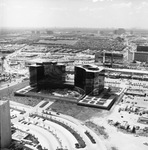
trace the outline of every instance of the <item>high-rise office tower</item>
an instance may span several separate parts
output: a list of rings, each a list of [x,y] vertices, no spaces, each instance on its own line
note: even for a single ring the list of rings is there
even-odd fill
[[[66,69],[65,65],[57,63],[58,62],[43,62],[44,70],[45,79],[47,80],[47,78],[50,83],[50,81],[53,82],[60,83],[65,82],[65,75]]]
[[[101,92],[104,88],[104,78],[105,70],[103,68],[93,65],[85,65],[81,66],[76,66],[75,69],[75,75],[74,82],[75,86],[82,88],[86,93],[87,94],[93,93],[91,94],[96,95],[97,95],[101,93]]]
[[[38,85],[38,82],[44,78],[44,67],[40,65],[33,65],[29,67],[30,77],[30,85],[33,86]]]
[[[30,85],[32,86],[36,86],[42,88],[46,87],[50,87],[54,85],[58,85],[62,84],[61,85],[65,82],[66,78],[65,71],[66,73],[66,66],[62,64],[56,63],[58,62],[52,62],[44,61],[46,62],[37,63],[37,65],[33,65],[29,66],[30,78]]]
[[[5,148],[9,146],[11,142],[11,129],[10,114],[10,110],[9,101],[0,100],[0,148]]]

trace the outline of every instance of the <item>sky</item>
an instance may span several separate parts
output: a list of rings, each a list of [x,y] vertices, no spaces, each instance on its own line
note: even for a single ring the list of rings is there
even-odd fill
[[[77,27],[98,28],[120,28],[118,27],[127,28],[143,28],[148,29],[148,0],[0,0],[0,27],[15,27],[13,28],[22,27],[46,28],[51,27]]]

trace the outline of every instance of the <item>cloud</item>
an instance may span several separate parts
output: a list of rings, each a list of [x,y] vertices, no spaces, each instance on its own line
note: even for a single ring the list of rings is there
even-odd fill
[[[94,11],[94,13],[105,10],[105,8],[104,7],[92,8],[87,7],[83,7],[78,10],[81,12],[86,12],[84,11],[91,12],[93,13]]]
[[[114,0],[92,0],[92,2],[95,2],[93,3],[100,1],[101,2],[105,1],[112,2]]]
[[[116,3],[111,5],[112,7],[119,8],[130,8],[132,6],[132,2],[127,2],[129,3]]]
[[[99,1],[102,2],[105,0],[92,0],[93,3],[94,1],[94,3]]]
[[[80,8],[79,11],[83,12],[84,11],[88,11],[90,9],[87,7],[83,7],[85,8]]]
[[[99,0],[92,0],[93,3],[94,1],[94,3],[98,1]]]
[[[144,14],[148,14],[148,10],[147,12],[148,8],[148,2],[142,2],[142,3],[135,7],[134,9],[135,11],[134,12],[138,14],[141,14],[141,16]]]
[[[0,7],[6,7],[7,5],[7,3],[3,1],[1,2],[0,3]]]
[[[142,2],[142,5],[145,6],[147,5],[148,7],[148,2],[144,2],[146,1]]]
[[[49,10],[54,11],[67,11],[68,9],[67,8],[59,7],[53,7],[49,8]]]

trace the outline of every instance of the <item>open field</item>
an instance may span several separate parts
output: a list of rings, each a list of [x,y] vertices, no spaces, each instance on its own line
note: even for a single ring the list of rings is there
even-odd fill
[[[78,105],[73,103],[62,101],[57,101],[53,103],[50,107],[50,109],[51,109],[58,112],[68,115],[69,115],[77,119],[84,121],[89,119],[93,116],[97,116],[101,115],[101,114],[103,110],[102,110],[95,108],[86,107],[82,106],[78,106]]]

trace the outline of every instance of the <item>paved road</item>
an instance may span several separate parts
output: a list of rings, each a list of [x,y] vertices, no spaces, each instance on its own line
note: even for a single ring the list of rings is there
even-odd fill
[[[43,146],[50,148],[52,150],[52,149],[56,149],[57,146],[60,147],[60,143],[58,142],[61,141],[62,142],[62,146],[66,147],[72,150],[75,149],[75,143],[77,143],[77,141],[73,135],[67,130],[58,124],[52,122],[47,120],[43,122],[43,120],[38,118],[39,117],[28,119],[29,113],[35,113],[37,108],[37,113],[42,116],[42,110],[44,110],[44,106],[43,108],[40,108],[44,101],[42,102],[41,102],[35,107],[31,107],[29,112],[28,110],[27,113],[24,114],[19,117],[19,116],[11,121],[16,125],[24,125],[18,122],[18,118],[23,117],[24,117],[27,122],[38,122],[38,124],[37,126],[33,125],[34,124],[26,125],[31,131],[31,126],[34,130],[36,129],[37,134],[40,139],[39,139]],[[78,132],[85,142],[86,143],[86,147],[80,149],[87,150],[106,150],[103,143],[97,135],[87,127],[83,125],[80,121],[72,117],[65,115],[61,115],[63,114],[57,115],[56,113],[52,112],[53,116],[51,117],[56,119],[54,120],[58,120],[67,124],[73,129]],[[89,138],[84,133],[87,129],[90,133],[93,136],[97,143],[96,144],[92,144]],[[47,131],[40,127],[38,125],[40,125],[46,128],[50,127],[50,131],[52,131],[57,134],[59,138],[59,141],[53,137],[53,135]],[[42,137],[45,136],[46,140],[43,140],[42,142]],[[26,108],[27,110],[30,108]],[[46,114],[45,116],[47,116]],[[48,136],[48,140],[47,138]],[[52,144],[51,142],[52,140]],[[39,135],[40,134],[42,135]]]
[[[91,130],[87,127],[83,125],[80,121],[70,116],[59,114],[61,115],[54,114],[56,115],[51,117],[55,118],[57,118],[55,119],[62,121],[60,122],[65,122],[70,126],[73,128],[74,128],[75,131],[79,131],[78,132],[84,140],[86,144],[86,148],[83,149],[87,150],[95,149],[98,150],[96,149],[100,150],[98,149],[102,150],[106,150],[106,149],[103,143],[98,136],[99,135],[97,135]],[[86,131],[87,130],[91,133],[97,142],[97,144],[92,144],[90,140],[85,134],[84,132]],[[42,115],[41,113],[43,109],[44,111],[44,106],[43,108],[39,108],[38,110],[38,114]]]
[[[16,125],[14,125],[20,129],[22,129],[22,127],[26,127],[25,128],[30,130],[29,132],[37,137],[42,145],[42,147],[49,148],[47,149],[52,150],[56,148],[58,146],[53,142],[54,140],[52,142],[54,143],[51,143],[51,138],[52,139],[55,137],[51,134],[46,132],[46,133],[45,135],[45,130],[41,128],[37,127],[39,126],[29,125],[30,126],[23,125],[19,123],[16,123]]]

